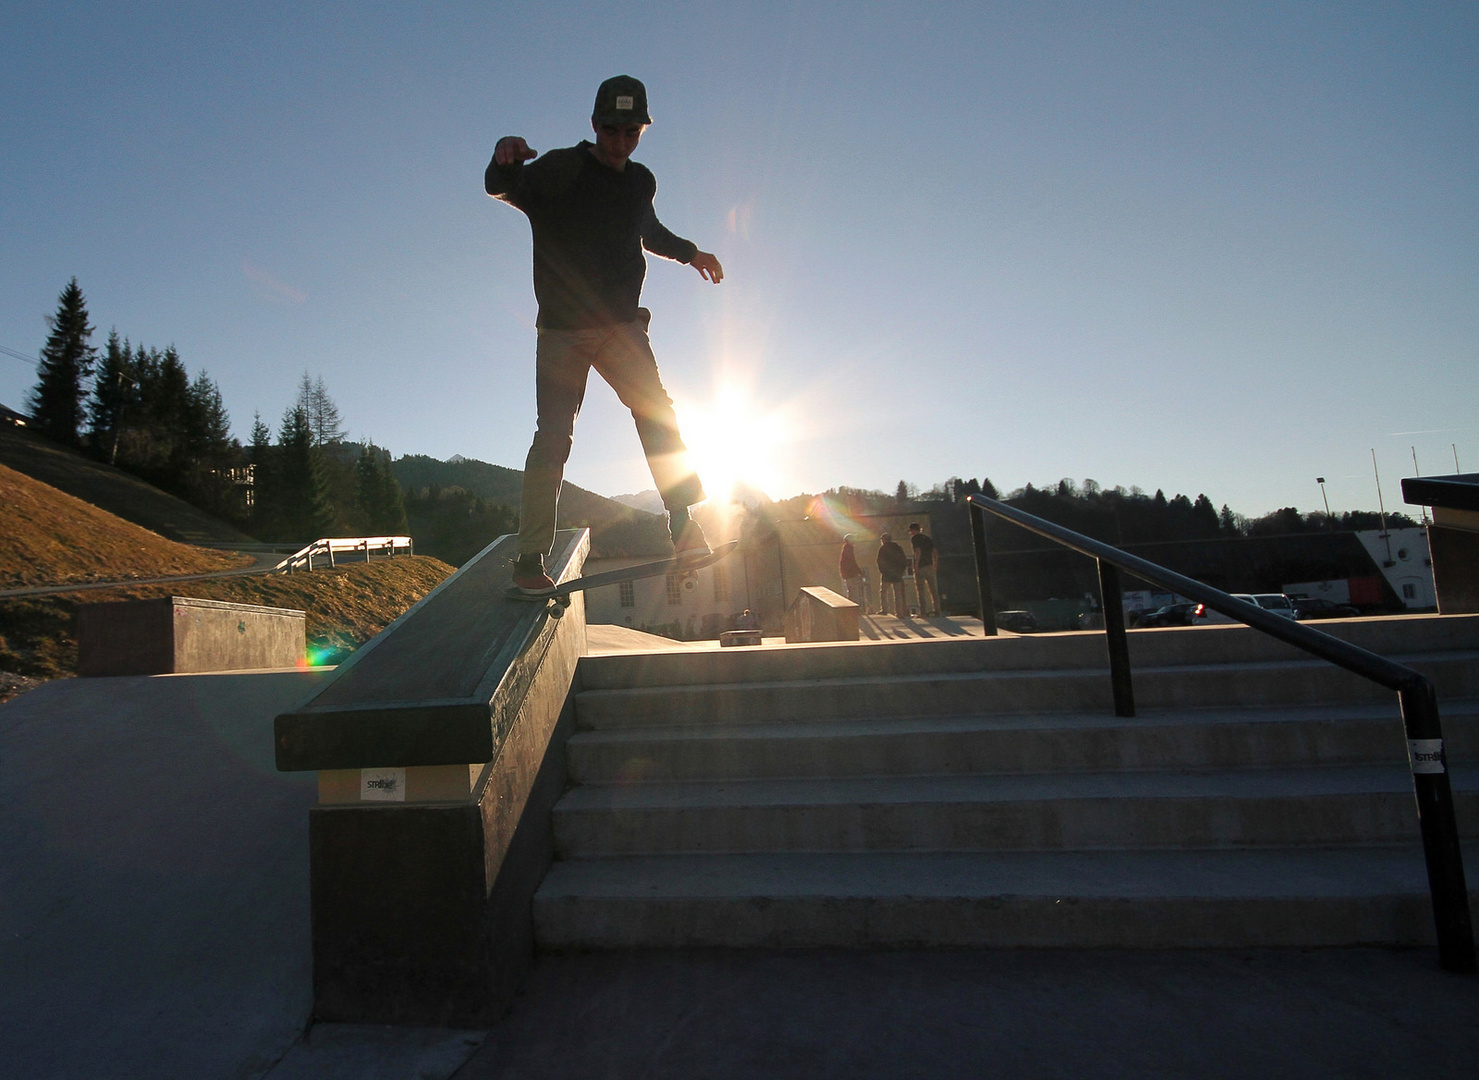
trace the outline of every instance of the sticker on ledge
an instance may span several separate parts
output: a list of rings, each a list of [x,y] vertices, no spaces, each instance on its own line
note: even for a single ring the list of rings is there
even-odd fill
[[[1414,774],[1432,774],[1445,773],[1445,769],[1442,739],[1408,739],[1411,763],[1411,769]]]
[[[406,768],[361,769],[360,797],[362,801],[376,801],[405,802]]]

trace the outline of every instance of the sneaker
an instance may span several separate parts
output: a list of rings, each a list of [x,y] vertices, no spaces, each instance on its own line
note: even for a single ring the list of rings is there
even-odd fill
[[[528,596],[546,596],[554,593],[556,584],[545,571],[541,554],[531,555],[521,555],[514,565],[512,582],[515,588],[521,593]]]
[[[682,562],[698,561],[713,554],[700,525],[688,518],[685,513],[682,521],[673,520],[673,541],[676,558]]]

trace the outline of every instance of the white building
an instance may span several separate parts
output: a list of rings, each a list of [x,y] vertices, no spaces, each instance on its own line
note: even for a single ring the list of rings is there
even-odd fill
[[[721,631],[732,628],[749,603],[744,559],[731,556],[694,572],[674,573],[589,590],[586,594],[586,618],[589,623],[619,625],[684,640],[717,638]],[[650,556],[643,557],[588,559],[582,572],[596,574],[653,561]]]

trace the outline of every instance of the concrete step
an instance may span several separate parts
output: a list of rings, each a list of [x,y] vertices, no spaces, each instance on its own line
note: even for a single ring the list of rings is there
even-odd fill
[[[666,726],[577,732],[566,744],[567,774],[576,783],[980,773],[1089,772],[1124,770],[1227,768],[1400,762],[1407,752],[1398,706],[1386,704],[1291,708],[1149,710],[1128,721],[1102,714],[1060,714],[934,716],[687,727]],[[1449,760],[1479,758],[1479,700],[1445,703],[1441,715]]]
[[[714,947],[1263,947],[1398,946],[1432,944],[1433,923],[1421,850],[1415,838],[1402,845],[1353,848],[1265,848],[1260,850],[862,853],[671,855],[578,859],[554,864],[534,900],[537,943],[547,949]],[[1471,868],[1479,848],[1471,844],[1465,854]],[[1479,891],[1471,891],[1471,905],[1479,905]]]
[[[1319,768],[1002,775],[949,775],[580,785],[567,793],[551,813],[557,850],[563,856],[675,852],[991,850],[1318,845],[1403,842],[1419,835],[1411,778],[1405,760],[1389,766],[1335,766]],[[1461,834],[1479,836],[1479,770],[1450,772]]]
[[[905,676],[884,674],[838,678],[585,690],[577,696],[577,723],[586,730],[631,727],[757,724],[784,721],[943,714],[1112,711],[1107,665],[1097,670],[1070,669],[952,672]],[[1293,660],[1255,663],[1139,667],[1133,674],[1137,708],[1299,705],[1395,701],[1394,693],[1323,661]],[[1393,658],[1433,678],[1441,698],[1479,698],[1479,651],[1399,655]]]
[[[629,653],[587,658],[582,662],[582,683],[589,690],[628,689],[647,686],[707,685],[806,679],[909,676],[955,672],[1105,669],[1107,656],[1103,632],[1072,633],[990,638],[961,637],[880,643],[839,643],[726,650],[692,650],[645,654]],[[1307,654],[1244,626],[1223,625],[1130,631],[1131,662],[1138,668],[1196,664],[1269,662],[1304,658]],[[1479,615],[1423,615],[1323,621],[1306,625],[1385,656],[1479,650]]]

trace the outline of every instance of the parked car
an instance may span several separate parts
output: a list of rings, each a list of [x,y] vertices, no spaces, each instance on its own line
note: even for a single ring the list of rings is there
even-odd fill
[[[1188,626],[1195,625],[1201,605],[1194,603],[1179,603],[1164,606],[1141,615],[1138,621],[1135,625],[1140,628],[1155,627]]]
[[[1321,598],[1307,597],[1292,598],[1296,617],[1301,620],[1331,618],[1355,617],[1361,613],[1356,608],[1348,604],[1342,604]]]
[[[1198,614],[1197,624],[1231,624],[1239,621],[1203,605],[1203,610]],[[1254,595],[1234,593],[1232,597],[1257,607],[1261,606]]]
[[[995,618],[998,628],[1017,633],[1028,633],[1035,632],[1039,626],[1037,619],[1030,611],[1022,610],[997,611]]]
[[[1253,600],[1258,606],[1273,613],[1286,617],[1292,620],[1296,618],[1294,607],[1288,595],[1280,594],[1253,594]]]

